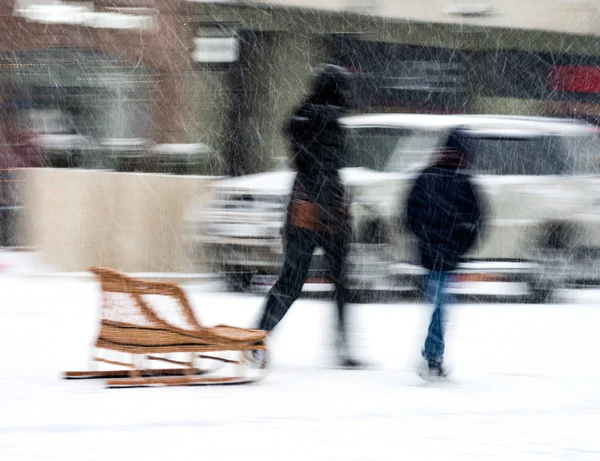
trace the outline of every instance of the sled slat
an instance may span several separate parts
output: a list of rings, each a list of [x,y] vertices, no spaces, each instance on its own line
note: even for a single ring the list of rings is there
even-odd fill
[[[252,381],[238,376],[230,377],[215,377],[197,378],[190,376],[183,376],[185,377],[165,378],[142,378],[120,379],[109,379],[106,383],[107,387],[112,388],[142,387],[153,386],[151,387],[172,386],[210,385],[221,384],[248,383]]]
[[[118,378],[126,378],[130,376],[128,371],[118,370],[107,370],[103,371],[68,371],[63,374],[64,379],[95,379]],[[142,371],[142,376],[156,377],[157,376],[183,376],[187,373],[198,375],[209,372],[209,370],[194,368],[193,369],[187,368],[173,368],[169,369],[147,369]]]
[[[233,360],[220,357],[210,356],[202,354],[198,354],[199,359],[200,358],[218,361],[231,364],[238,364],[242,362],[238,360]]]
[[[107,363],[108,364],[126,367],[129,368],[135,369],[137,368],[134,364],[130,363],[123,362],[110,360],[102,358],[96,358],[92,359],[97,362]]]
[[[190,366],[191,362],[178,361],[176,360],[161,357],[155,356],[149,356],[145,357],[149,360],[154,361],[160,361],[173,364],[186,366]]]

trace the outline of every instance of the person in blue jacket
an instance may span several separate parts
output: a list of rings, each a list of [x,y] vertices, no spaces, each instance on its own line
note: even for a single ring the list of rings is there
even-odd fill
[[[469,159],[466,146],[465,129],[457,128],[451,131],[444,146],[431,165],[425,168],[417,177],[407,199],[404,217],[406,228],[416,237],[421,264],[426,270],[424,287],[426,298],[434,307],[422,353],[425,362],[420,372],[421,376],[436,378],[446,376],[447,371],[444,365],[446,308],[453,300],[447,289],[451,274],[457,267],[464,255],[473,248],[480,235],[484,221],[484,211],[481,197],[477,187],[466,170]]]

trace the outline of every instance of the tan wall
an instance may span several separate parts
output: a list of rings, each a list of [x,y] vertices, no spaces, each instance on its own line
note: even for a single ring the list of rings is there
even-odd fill
[[[83,271],[92,265],[99,265],[127,272],[173,272],[188,273],[204,270],[194,259],[192,249],[185,235],[185,218],[186,208],[201,197],[212,177],[124,173],[86,170],[32,169],[24,172],[24,201],[25,211],[20,225],[29,244],[39,249],[41,263],[59,271]]]

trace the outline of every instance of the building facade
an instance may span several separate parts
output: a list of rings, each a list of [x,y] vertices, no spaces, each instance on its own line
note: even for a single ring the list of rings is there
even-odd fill
[[[215,152],[201,172],[211,174],[242,174],[265,170],[284,163],[289,151],[281,129],[285,119],[309,89],[311,71],[319,62],[332,61],[348,67],[354,74],[353,111],[388,111],[440,113],[469,112],[576,115],[594,120],[599,116],[600,44],[594,30],[597,13],[592,2],[579,2],[567,9],[564,2],[527,2],[517,15],[517,2],[509,1],[465,13],[459,2],[407,2],[332,2],[326,9],[311,1],[213,2],[178,0],[106,0],[61,2],[58,7],[42,0],[3,0],[0,4],[0,71],[2,107],[15,108],[42,132],[79,133],[109,145],[127,145],[143,139],[168,151],[195,152],[192,146],[205,145]]]

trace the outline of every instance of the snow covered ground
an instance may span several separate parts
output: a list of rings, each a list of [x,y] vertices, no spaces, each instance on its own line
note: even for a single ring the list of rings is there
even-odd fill
[[[515,304],[467,304],[454,306],[449,321],[448,358],[453,367],[452,381],[444,385],[426,385],[413,372],[429,314],[428,307],[415,303],[352,306],[354,339],[357,354],[374,365],[369,371],[330,370],[330,345],[333,310],[327,301],[298,300],[272,339],[273,371],[262,383],[246,386],[108,390],[98,381],[64,381],[59,378],[63,370],[87,369],[88,347],[95,335],[99,300],[98,286],[88,279],[23,277],[8,272],[0,277],[0,460],[163,460],[167,459],[224,460],[545,460],[600,460],[600,352],[598,292],[577,292],[566,305],[538,306]],[[187,287],[201,322],[251,326],[262,303],[262,297],[215,292],[211,284]]]

